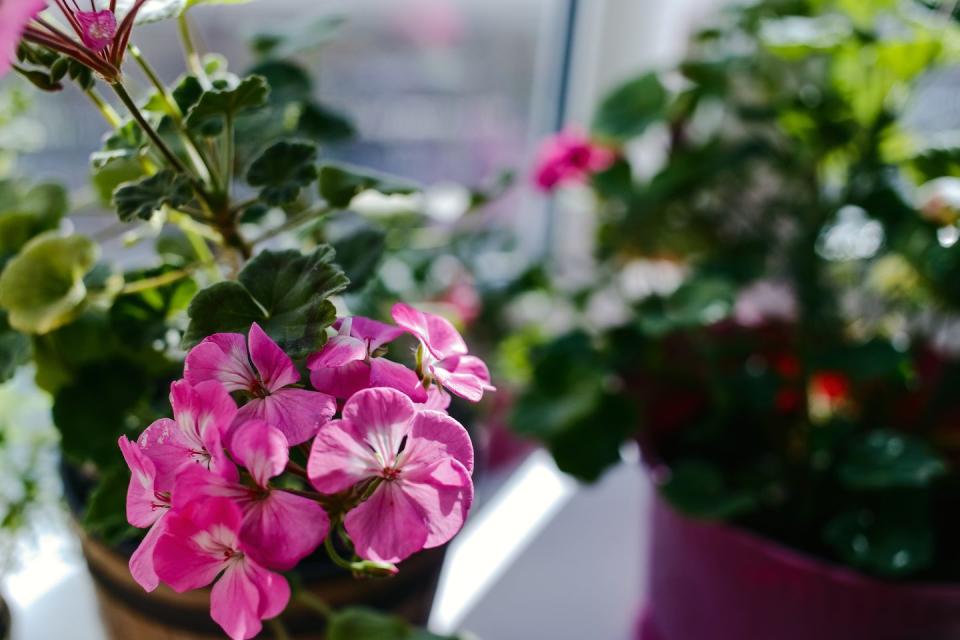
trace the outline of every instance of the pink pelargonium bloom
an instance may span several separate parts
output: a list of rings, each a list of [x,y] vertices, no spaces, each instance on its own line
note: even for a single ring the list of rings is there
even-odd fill
[[[254,487],[208,473],[198,468],[189,470],[178,479],[176,499],[173,504],[178,508],[204,496],[229,498],[239,506],[243,515],[240,533],[244,541],[256,551],[257,558],[267,567],[284,571],[292,569],[304,558],[313,553],[323,541],[329,529],[329,518],[323,507],[314,501],[270,486],[270,480],[284,472],[290,459],[287,440],[279,430],[254,419],[239,426],[231,439],[230,452],[235,460],[247,469],[253,481]]]
[[[184,380],[178,380],[171,385],[170,397],[174,418],[157,420],[142,433],[138,441],[139,445],[154,463],[159,481],[163,486],[170,486],[179,472],[188,465],[197,464],[212,472],[230,479],[237,479],[237,470],[225,453],[222,442],[237,414],[237,406],[222,385],[212,380],[193,385]]]
[[[539,188],[545,191],[551,191],[564,183],[584,182],[591,175],[608,169],[616,160],[616,153],[612,150],[596,143],[585,133],[577,128],[569,128],[544,140],[536,159],[534,181]]]
[[[479,358],[468,354],[467,346],[461,336],[449,321],[441,317],[420,311],[403,303],[396,303],[392,309],[392,316],[395,322],[420,340],[421,344],[420,354],[422,375],[429,377],[429,381],[437,383],[450,392],[473,402],[481,400],[485,390],[494,390],[487,365]]]
[[[47,0],[0,0],[0,77],[4,76],[10,69],[25,28],[34,17],[46,8]]]
[[[414,402],[424,402],[428,398],[415,373],[403,365],[376,355],[380,348],[404,334],[404,329],[362,317],[351,317],[338,320],[334,326],[338,331],[337,335],[331,337],[321,350],[308,359],[307,366],[311,373],[311,382],[315,389],[345,400],[360,390],[372,387],[390,387],[406,393]]]
[[[228,498],[211,498],[203,500],[195,500],[182,509],[175,509],[165,517],[166,526],[156,545],[154,561],[157,573],[161,580],[179,593],[204,587],[216,581],[211,592],[211,616],[233,640],[246,640],[255,636],[262,630],[262,620],[277,617],[286,607],[290,598],[290,587],[284,577],[265,568],[241,536],[242,516],[241,509]]]
[[[358,392],[346,402],[340,420],[333,421],[315,438],[308,464],[308,475],[313,486],[322,493],[335,494],[362,483],[375,482],[376,486],[369,498],[347,514],[344,525],[360,558],[379,562],[398,562],[420,550],[439,546],[450,540],[462,527],[473,500],[472,474],[474,455],[472,444],[466,430],[454,419],[443,413],[417,408],[405,394],[389,388],[374,388]]]
[[[127,522],[136,527],[149,529],[148,533],[130,559],[129,566],[133,578],[147,591],[153,591],[160,583],[154,568],[153,556],[156,544],[164,530],[164,516],[172,506],[171,483],[168,478],[166,483],[158,481],[156,466],[142,448],[122,435],[118,443],[124,458],[131,472],[126,501]]]
[[[80,27],[80,33],[82,41],[87,48],[98,53],[107,48],[113,41],[117,31],[118,23],[113,11],[107,10],[100,11],[78,11],[74,15]]]
[[[210,380],[220,381],[228,391],[243,391],[250,395],[250,400],[238,411],[239,422],[257,418],[279,429],[293,446],[308,441],[336,413],[335,399],[326,394],[293,387],[300,380],[300,376],[290,357],[254,322],[248,338],[236,333],[221,333],[210,336],[190,351],[186,359],[184,373],[186,379],[194,384]]]

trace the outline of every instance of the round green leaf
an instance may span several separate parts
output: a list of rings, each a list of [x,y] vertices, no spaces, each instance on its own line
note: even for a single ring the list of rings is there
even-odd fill
[[[0,304],[8,313],[8,319],[11,326],[26,333],[45,334],[69,322],[77,315],[88,294],[82,278],[94,267],[99,255],[99,249],[90,239],[82,236],[61,236],[50,233],[39,236],[26,245],[19,255],[10,261],[0,277]]]

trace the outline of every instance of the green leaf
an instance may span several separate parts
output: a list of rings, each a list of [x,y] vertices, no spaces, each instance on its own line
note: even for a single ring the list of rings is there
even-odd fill
[[[367,190],[374,190],[386,195],[397,194],[409,194],[418,191],[419,187],[412,183],[396,177],[369,171],[343,164],[326,164],[320,167],[319,180],[319,189],[321,195],[331,207],[342,209],[348,207],[353,198],[360,193]]]
[[[350,139],[356,135],[356,130],[350,119],[341,113],[315,102],[303,103],[297,127],[297,132],[305,137],[325,142],[335,142]]]
[[[215,89],[204,92],[196,103],[188,112],[186,122],[191,129],[209,136],[216,135],[222,130],[225,119],[234,117],[243,112],[261,107],[266,103],[270,90],[265,79],[261,76],[254,75],[244,78],[235,88]]]
[[[143,399],[149,381],[141,368],[122,360],[94,363],[80,370],[74,381],[57,392],[54,399],[53,412],[54,422],[61,434],[61,442],[64,453],[76,463],[93,462],[104,468],[110,467],[117,454],[116,441],[121,434],[134,432],[131,428],[131,416]]]
[[[668,98],[667,93],[656,74],[648,73],[620,87],[603,100],[595,116],[593,124],[593,133],[599,137],[622,141],[641,135],[653,122],[663,117]]]
[[[251,165],[247,175],[247,181],[252,187],[261,187],[260,198],[271,206],[281,206],[295,201],[299,196],[302,188],[312,183],[317,177],[316,161],[317,157],[317,148],[313,143],[293,141],[280,141],[267,148]]]
[[[906,495],[890,495],[878,507],[854,509],[847,511],[832,519],[824,528],[823,537],[844,562],[854,567],[885,577],[903,577],[929,567],[933,561],[935,544],[933,524],[922,496]]]
[[[0,184],[0,268],[4,259],[16,253],[34,237],[44,232],[56,229],[68,208],[68,201],[65,189],[60,185],[49,183],[38,184],[23,192],[16,183]]]
[[[931,446],[916,437],[887,430],[881,430],[862,435],[842,460],[839,467],[840,480],[847,488],[857,490],[871,490],[895,488],[921,488],[929,486],[932,482],[946,474],[947,468],[944,461]]]
[[[709,519],[730,519],[754,509],[757,505],[757,496],[752,492],[731,487],[718,468],[707,462],[696,460],[683,460],[671,467],[669,480],[660,488],[662,494],[675,508],[691,516]]]
[[[6,314],[0,312],[0,383],[5,382],[11,378],[19,367],[28,361],[31,352],[29,339],[23,334],[12,329],[7,322]]]
[[[328,228],[328,236],[336,253],[336,262],[344,271],[350,282],[347,292],[356,291],[364,287],[369,280],[375,273],[381,261],[386,245],[386,235],[383,230],[369,225],[361,224],[338,236],[334,236]]]
[[[83,517],[83,526],[85,531],[100,538],[108,544],[117,544],[135,536],[139,532],[129,525],[126,519],[126,498],[129,482],[130,473],[126,465],[114,463],[107,468],[101,469],[96,486],[90,495]]]
[[[251,45],[255,53],[263,58],[278,59],[289,58],[316,48],[330,41],[346,21],[345,17],[341,15],[322,16],[305,26],[301,23],[292,25],[281,32],[257,34],[253,39]]]
[[[258,322],[271,337],[288,353],[295,357],[302,357],[318,349],[326,339],[325,329],[335,320],[335,309],[328,298],[343,291],[349,285],[346,276],[333,262],[334,251],[328,246],[322,246],[308,256],[294,250],[262,252],[252,259],[239,274],[239,281],[218,283],[199,292],[189,306],[190,323],[184,338],[185,347],[193,346],[209,335],[219,332],[234,332],[245,333],[253,322]]]
[[[197,284],[192,278],[184,278],[171,283],[137,292],[118,296],[114,301],[109,311],[112,328],[125,345],[148,349],[156,342],[165,342],[173,319],[187,307],[197,291]],[[158,277],[176,270],[172,265],[156,268],[126,273],[127,282],[135,282],[142,279]]]
[[[45,334],[71,321],[82,308],[87,292],[82,278],[95,266],[100,250],[90,239],[82,236],[63,237],[51,232],[37,237],[25,246],[19,255],[10,261],[0,276],[0,305],[9,313],[9,325],[25,333]]]
[[[456,637],[436,635],[425,630],[415,628],[401,618],[367,608],[356,607],[340,610],[333,615],[327,631],[327,640],[456,640]]]
[[[164,170],[152,176],[121,185],[115,192],[113,197],[114,205],[121,221],[128,222],[136,218],[149,221],[154,212],[166,205],[176,208],[188,204],[193,198],[192,184],[187,176],[168,170]]]

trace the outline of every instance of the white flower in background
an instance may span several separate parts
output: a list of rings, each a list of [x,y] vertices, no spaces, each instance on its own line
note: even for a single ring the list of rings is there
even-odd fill
[[[960,217],[960,178],[950,177],[941,177],[928,182],[918,188],[917,193],[916,206],[921,216],[925,219],[936,224],[945,225],[954,225]]]
[[[752,328],[778,322],[790,323],[796,320],[798,311],[796,296],[792,286],[786,282],[774,280],[758,280],[740,291],[735,302],[733,316],[736,322],[743,326]]]
[[[864,209],[851,204],[840,209],[837,215],[837,222],[825,229],[818,241],[817,252],[824,258],[831,261],[841,261],[869,259],[877,253],[883,244],[885,237],[883,225],[878,221],[871,218]]]
[[[622,295],[629,302],[637,302],[652,295],[663,296],[668,296],[675,292],[683,282],[687,274],[687,268],[678,262],[663,260],[649,260],[643,259],[632,261],[626,264],[619,274],[619,284]]]

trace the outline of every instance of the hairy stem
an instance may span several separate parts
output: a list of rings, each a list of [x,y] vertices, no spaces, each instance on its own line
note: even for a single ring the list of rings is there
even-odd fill
[[[201,59],[193,38],[189,21],[186,14],[182,13],[177,20],[179,34],[185,54],[187,66],[191,73],[196,76],[201,83],[205,88],[209,88],[209,81],[204,70]]]
[[[181,161],[143,115],[136,103],[121,82],[110,84],[132,116],[138,123],[143,131],[168,163],[179,173],[190,175],[186,168]]]
[[[122,294],[130,294],[152,289],[176,282],[190,276],[194,269],[186,268],[168,272],[154,277],[141,279],[124,285],[120,292]]]

